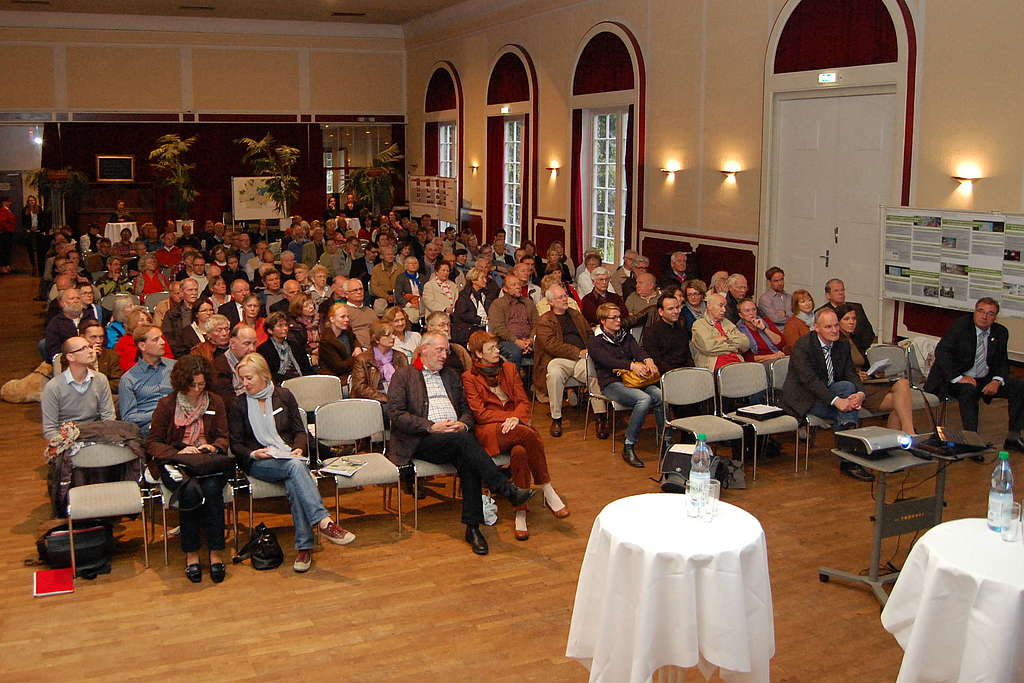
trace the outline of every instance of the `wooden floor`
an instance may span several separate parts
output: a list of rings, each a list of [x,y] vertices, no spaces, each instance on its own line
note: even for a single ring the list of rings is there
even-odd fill
[[[553,482],[572,510],[572,517],[560,522],[535,503],[530,515],[531,540],[519,543],[512,538],[509,507],[501,501],[499,525],[486,530],[492,554],[475,557],[462,539],[457,507],[437,497],[420,513],[420,530],[398,537],[393,516],[383,513],[378,489],[343,495],[343,524],[359,536],[354,545],[321,549],[309,574],[293,574],[290,519],[281,505],[257,515],[277,528],[286,552],[286,564],[274,571],[258,572],[245,565],[230,567],[226,583],[192,585],[183,577],[181,549],[172,544],[171,565],[165,568],[159,543],[151,547],[151,569],[143,569],[140,523],[129,521],[118,528],[119,545],[111,574],[79,583],[76,594],[34,600],[30,566],[38,533],[50,525],[39,434],[39,404],[1,405],[0,466],[5,474],[0,505],[0,677],[6,681],[106,679],[189,680],[284,679],[364,681],[584,681],[587,671],[564,653],[580,564],[595,515],[611,500],[654,490],[652,428],[645,429],[640,454],[649,464],[643,471],[626,466],[605,440],[582,439],[582,418],[567,408],[565,437],[547,438],[548,419],[538,405],[537,423],[545,437]],[[808,472],[794,475],[791,441],[783,456],[760,466],[758,481],[745,490],[724,492],[723,498],[757,516],[766,531],[775,610],[776,654],[771,665],[773,681],[889,681],[895,679],[903,652],[880,624],[879,607],[869,591],[836,583],[819,583],[817,568],[823,565],[859,571],[868,567],[873,487],[839,475],[827,433],[819,438]],[[31,301],[35,284],[25,275],[2,277],[8,317],[0,327],[0,382],[23,376],[38,364],[35,345],[41,329],[40,304]],[[966,462],[949,469],[947,519],[984,515],[990,466]],[[1002,410],[984,409],[985,434],[1001,441],[1006,420]],[[901,564],[911,539],[888,540],[883,558]],[[911,473],[910,485],[930,473]],[[330,508],[334,493],[322,489]]]

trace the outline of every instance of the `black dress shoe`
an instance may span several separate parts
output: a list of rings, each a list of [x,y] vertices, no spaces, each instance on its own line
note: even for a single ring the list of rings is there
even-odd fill
[[[610,434],[609,427],[609,423],[606,414],[601,414],[597,416],[596,425],[596,435],[598,439],[608,439]]]
[[[850,477],[863,482],[870,482],[874,481],[874,476],[869,472],[859,465],[855,463],[845,461],[840,464],[840,471]]]
[[[557,438],[562,436],[562,418],[553,418],[550,427],[549,432],[551,436]]]
[[[1005,450],[1013,450],[1019,452],[1024,453],[1024,440],[1018,437],[1019,438],[1007,439],[1004,441],[1003,448]]]
[[[520,506],[524,504],[534,496],[536,492],[533,488],[520,488],[510,481],[500,493],[514,506]]]
[[[202,575],[201,566],[197,563],[186,565],[185,572],[186,577],[193,583],[199,583],[202,579]]]
[[[465,539],[470,545],[474,553],[480,555],[485,555],[489,553],[489,547],[486,539],[477,525],[466,524],[466,528]]]
[[[402,486],[402,490],[409,495],[415,495],[417,500],[423,500],[426,496],[426,492],[422,489],[414,488],[414,483],[415,475],[411,465],[400,469],[400,479]]]
[[[644,462],[638,458],[635,452],[633,444],[625,444],[623,448],[622,455],[623,460],[628,464],[634,467],[641,468],[645,466]]]
[[[222,582],[226,576],[226,571],[224,563],[220,562],[212,563],[210,567],[210,575],[213,582],[218,583]]]

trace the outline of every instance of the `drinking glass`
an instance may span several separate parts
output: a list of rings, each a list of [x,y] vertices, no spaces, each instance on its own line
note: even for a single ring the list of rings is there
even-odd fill
[[[1010,542],[1015,542],[1020,540],[1021,532],[1021,503],[1015,502],[1010,505],[1010,512],[1006,521],[1001,530],[1001,536],[1003,541]]]
[[[701,517],[704,522],[711,522],[716,513],[720,496],[721,485],[719,480],[711,479],[708,484],[704,493],[704,504],[701,509]]]

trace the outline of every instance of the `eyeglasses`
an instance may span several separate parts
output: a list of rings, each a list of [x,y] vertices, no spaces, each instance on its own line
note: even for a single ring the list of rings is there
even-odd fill
[[[991,311],[987,310],[975,309],[975,313],[986,317],[990,317],[994,318],[998,315],[998,311]]]
[[[67,355],[75,354],[80,352],[91,348],[91,346],[90,345],[86,345],[72,351],[67,352],[66,356]]]

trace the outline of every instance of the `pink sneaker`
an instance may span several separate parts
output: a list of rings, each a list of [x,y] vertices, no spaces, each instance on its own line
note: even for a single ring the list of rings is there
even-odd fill
[[[342,528],[332,521],[326,527],[321,529],[321,533],[324,538],[332,543],[339,545],[346,545],[351,543],[357,538],[354,534]]]

